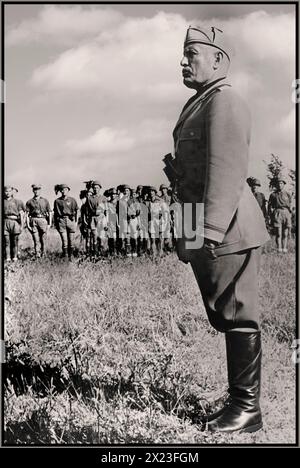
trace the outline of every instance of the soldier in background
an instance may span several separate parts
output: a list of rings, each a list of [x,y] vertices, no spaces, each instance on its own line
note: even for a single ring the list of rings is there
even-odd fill
[[[251,177],[251,178],[246,179],[250,187],[252,192],[258,203],[261,209],[267,225],[268,223],[267,203],[265,197],[265,196],[262,192],[258,191],[258,187],[261,187],[261,184],[259,180]]]
[[[108,211],[107,215],[108,225],[107,224],[108,230],[108,242],[109,252],[112,257],[116,256],[118,252],[118,243],[117,245],[118,237],[118,229],[119,225],[117,212],[118,196],[117,189],[112,187],[109,191],[109,195],[110,197],[108,205]]]
[[[88,188],[85,189],[80,191],[79,197],[81,202],[80,212],[80,216],[78,222],[79,227],[82,238],[80,239],[84,241],[84,250],[87,255],[90,253],[91,243],[91,236],[90,234],[88,213],[87,204],[87,198],[92,195],[92,189],[86,189]]]
[[[160,190],[161,194],[160,197],[162,201],[162,218],[163,220],[162,229],[161,250],[165,250],[169,253],[172,249],[172,241],[171,224],[172,224],[170,208],[171,202],[171,196],[168,187],[164,184],[160,184]]]
[[[128,201],[128,235],[127,242],[131,248],[127,254],[127,256],[137,257],[138,251],[137,252],[138,244],[138,240],[140,228],[140,218],[139,220],[140,212],[140,203],[138,200],[138,194],[133,188],[131,191],[131,196]]]
[[[107,198],[101,194],[101,190],[102,186],[99,181],[93,181],[92,187],[93,189],[93,195],[87,198],[87,209],[89,220],[89,227],[91,232],[92,246],[92,251],[95,256],[101,255],[105,255],[107,252],[107,208]]]
[[[272,225],[275,230],[275,234],[277,249],[278,253],[287,253],[288,249],[287,247],[289,234],[292,226],[291,219],[291,203],[292,201],[290,193],[283,189],[285,188],[286,182],[283,178],[279,178],[276,185],[275,191],[270,194],[268,205],[268,210]]]
[[[32,236],[34,244],[35,257],[38,258],[45,255],[46,251],[46,243],[47,233],[51,225],[51,210],[50,205],[48,200],[40,196],[41,190],[41,185],[37,184],[32,184],[32,190],[34,195],[31,199],[27,201],[26,206],[26,225]]]
[[[66,184],[60,184],[55,186],[55,193],[61,192],[61,196],[54,201],[54,223],[57,230],[61,238],[62,244],[62,256],[67,257],[68,255],[69,260],[72,260],[74,249],[75,231],[76,233],[78,206],[76,200],[72,197],[69,196],[70,187]]]
[[[15,263],[18,259],[18,246],[19,236],[23,228],[24,224],[24,220],[25,208],[24,204],[21,200],[14,198],[13,194],[14,188],[10,186],[5,186],[4,189],[4,235],[5,255],[5,259],[8,263],[11,259]]]
[[[131,256],[130,247],[130,239],[128,235],[129,226],[128,217],[128,204],[130,199],[131,193],[131,189],[128,184],[123,184],[120,188],[120,194],[119,199],[117,203],[117,210],[119,226],[119,249],[120,253],[127,256]]]
[[[143,185],[138,185],[136,189],[136,192],[138,201],[140,201],[141,203],[143,196],[142,198],[143,189]]]
[[[154,256],[162,252],[162,224],[163,208],[161,200],[158,196],[156,188],[153,186],[149,186],[149,197],[147,203],[149,211],[149,231],[150,247],[150,251]]]

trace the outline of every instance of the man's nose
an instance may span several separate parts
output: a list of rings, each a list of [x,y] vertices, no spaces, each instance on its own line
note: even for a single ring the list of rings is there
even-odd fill
[[[186,56],[183,56],[180,62],[180,64],[183,68],[183,66],[187,66],[188,65],[188,61]]]

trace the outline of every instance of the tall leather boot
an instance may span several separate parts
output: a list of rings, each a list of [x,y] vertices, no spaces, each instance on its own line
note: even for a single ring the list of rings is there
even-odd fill
[[[245,432],[254,432],[262,428],[262,417],[259,403],[260,391],[261,369],[261,336],[260,332],[233,332],[226,333],[226,343],[228,374],[229,390],[230,397],[222,410],[216,414],[214,418],[208,421],[207,426],[207,430],[211,431],[226,432],[232,432],[236,431]]]

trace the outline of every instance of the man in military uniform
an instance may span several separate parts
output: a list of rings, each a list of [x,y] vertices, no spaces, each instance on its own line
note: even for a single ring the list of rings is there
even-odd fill
[[[150,246],[150,250],[153,255],[161,254],[163,246],[162,241],[162,233],[164,224],[163,219],[164,210],[163,203],[160,198],[157,194],[157,189],[153,186],[149,186],[149,197],[147,203],[148,208],[149,212],[149,232]]]
[[[194,210],[190,219],[183,215],[183,224],[196,225],[199,235],[188,242],[187,235],[177,240],[179,258],[186,263],[190,262],[200,289],[210,323],[217,331],[225,333],[230,397],[221,411],[208,417],[206,428],[211,431],[231,432],[238,431],[253,432],[263,427],[259,402],[260,386],[261,340],[258,311],[258,274],[260,247],[268,238],[262,213],[246,182],[250,136],[250,117],[246,105],[226,80],[231,57],[230,48],[222,31],[213,27],[209,29],[191,25],[187,31],[181,63],[184,85],[196,90],[196,94],[186,103],[174,130],[175,156],[177,194],[182,205],[191,204]],[[203,217],[196,218],[198,204],[204,208]]]
[[[160,191],[161,193],[160,197],[162,201],[163,213],[163,217],[164,223],[163,221],[162,231],[161,248],[162,250],[171,251],[172,249],[172,237],[171,226],[172,224],[170,208],[171,202],[171,197],[168,187],[164,184],[160,184]]]
[[[66,184],[60,184],[55,186],[55,191],[61,193],[61,196],[54,201],[54,224],[60,235],[62,243],[62,251],[63,257],[68,257],[71,261],[73,256],[75,235],[77,223],[77,218],[78,206],[76,200],[72,197],[69,196],[70,187]]]
[[[258,187],[261,187],[261,184],[259,180],[255,178],[251,177],[247,179],[248,185],[250,186],[251,190],[259,205],[261,209],[266,222],[267,223],[268,218],[265,195],[261,192],[258,191]]]
[[[118,252],[118,247],[117,243],[118,235],[118,224],[119,226],[117,211],[118,197],[117,188],[112,188],[109,190],[110,198],[108,205],[107,220],[108,224],[107,225],[108,229],[107,234],[108,232],[108,238],[109,252],[112,257],[116,256]]]
[[[27,201],[26,206],[26,224],[28,229],[31,233],[33,239],[34,245],[34,249],[36,258],[38,258],[45,255],[46,251],[46,239],[48,230],[51,225],[51,210],[50,205],[48,200],[40,196],[41,190],[41,185],[37,184],[31,185],[34,197]]]
[[[276,242],[277,248],[278,253],[287,253],[288,249],[287,248],[288,239],[292,224],[291,215],[291,195],[284,189],[286,182],[283,178],[279,178],[277,183],[275,191],[271,193],[269,198],[268,205],[268,210],[272,224],[275,229]]]
[[[19,236],[23,228],[24,222],[25,207],[22,201],[14,198],[13,193],[13,187],[9,186],[4,186],[4,233],[5,255],[5,260],[9,262],[11,260],[15,263],[18,259],[18,246]]]
[[[107,250],[107,209],[108,211],[107,202],[107,198],[102,195],[101,192],[102,184],[98,181],[94,181],[92,185],[93,191],[93,195],[87,198],[87,207],[88,215],[90,222],[89,228],[91,229],[92,246],[93,255],[97,256],[106,254]]]
[[[123,184],[120,188],[120,194],[119,199],[117,205],[117,210],[119,225],[119,249],[122,254],[130,257],[131,255],[130,243],[129,228],[128,210],[128,206],[131,196],[131,189],[129,185]]]

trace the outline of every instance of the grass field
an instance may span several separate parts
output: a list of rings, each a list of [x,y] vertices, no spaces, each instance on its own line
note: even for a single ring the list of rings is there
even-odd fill
[[[208,323],[200,295],[190,267],[179,262],[174,253],[154,262],[147,258],[125,259],[94,263],[79,258],[70,263],[59,258],[55,251],[59,249],[59,235],[51,232],[49,257],[43,261],[30,259],[29,251],[30,239],[28,233],[23,232],[21,261],[5,270],[6,311],[5,316],[7,353],[5,391],[5,443],[10,444],[116,444],[143,443],[147,444],[295,443],[295,366],[292,362],[291,344],[295,338],[295,251],[285,255],[276,255],[272,243],[267,245],[262,260],[260,279],[260,300],[263,340],[263,374],[261,404],[264,416],[264,428],[255,434],[209,434],[201,430],[201,421],[205,412],[215,409],[214,400],[223,399],[226,389],[225,345],[223,335],[214,331]]]

